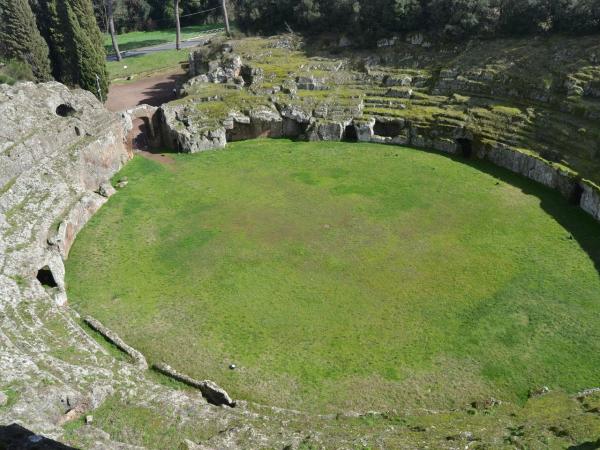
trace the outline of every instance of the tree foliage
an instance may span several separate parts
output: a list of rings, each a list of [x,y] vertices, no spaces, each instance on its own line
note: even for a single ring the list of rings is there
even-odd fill
[[[396,32],[425,31],[451,37],[506,35],[519,35],[553,31],[577,34],[600,32],[600,0],[298,0],[235,0],[238,24],[243,30],[270,33],[282,31],[289,27],[295,30],[312,32],[333,31],[344,31],[348,34],[372,41]]]
[[[119,34],[131,31],[148,30],[159,28],[173,27],[174,21],[174,9],[172,0],[113,0],[115,28]],[[182,25],[186,25],[202,23],[210,23],[221,20],[220,0],[180,0],[180,13],[184,16],[181,20]],[[103,31],[107,31],[107,13],[104,0],[93,0],[94,9],[98,23]],[[186,16],[191,13],[194,16]]]
[[[53,66],[53,73],[56,79],[66,84],[79,86],[105,99],[108,88],[108,77],[105,60],[106,56],[103,45],[103,38],[95,19],[93,6],[90,0],[39,0],[34,5],[34,9],[38,18],[39,27],[50,48],[50,54]],[[98,92],[98,83],[101,88]]]
[[[14,59],[22,61],[29,65],[36,80],[45,81],[51,79],[51,71],[48,47],[37,28],[35,17],[27,0],[0,0],[0,56],[5,59]]]

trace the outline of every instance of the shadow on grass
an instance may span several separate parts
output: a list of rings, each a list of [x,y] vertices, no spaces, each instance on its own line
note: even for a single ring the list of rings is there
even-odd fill
[[[121,52],[126,51],[147,47],[169,43],[173,41],[172,39],[150,39],[146,40],[127,42],[119,45],[119,49]],[[112,44],[108,45],[105,45],[105,49],[108,55],[114,54],[114,50]]]
[[[568,450],[593,450],[600,449],[600,439],[597,440],[592,442],[592,441],[585,442],[581,444],[575,445],[568,447]]]
[[[574,239],[588,255],[593,262],[597,272],[600,276],[600,224],[578,206],[571,204],[556,191],[501,167],[496,166],[489,162],[452,156],[453,160],[465,164],[519,189],[525,194],[537,197],[540,201],[541,208],[567,230],[569,234],[565,235],[565,239]],[[439,154],[433,150],[427,152]]]

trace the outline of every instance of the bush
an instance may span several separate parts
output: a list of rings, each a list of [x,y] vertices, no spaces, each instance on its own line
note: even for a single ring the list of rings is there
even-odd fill
[[[0,62],[0,83],[13,84],[18,81],[34,81],[35,79],[30,66],[24,62],[16,60],[12,60],[6,63]]]

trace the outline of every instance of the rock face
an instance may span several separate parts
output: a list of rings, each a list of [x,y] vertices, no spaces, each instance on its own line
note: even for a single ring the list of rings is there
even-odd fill
[[[169,147],[182,152],[191,153],[196,153],[207,150],[223,148],[226,146],[226,133],[224,127],[207,128],[197,121],[190,121],[187,116],[185,107],[161,107],[160,112],[163,143]]]
[[[589,213],[599,221],[600,221],[600,188],[599,188],[588,182],[585,182],[580,185],[582,185],[583,191],[580,204],[582,209]]]
[[[72,91],[60,84],[52,82],[43,84],[21,83],[14,86],[0,85],[0,113],[3,118],[0,128],[0,276],[0,365],[0,386],[12,386],[16,393],[13,407],[0,409],[0,423],[20,422],[36,430],[52,433],[61,416],[65,413],[67,403],[77,403],[78,399],[89,398],[92,406],[100,404],[112,390],[111,360],[95,355],[97,344],[84,334],[68,311],[57,306],[66,302],[63,262],[77,233],[107,198],[96,193],[132,156],[126,148],[124,138],[128,130],[127,121],[105,109],[90,93],[80,90]],[[79,366],[51,356],[51,350],[57,345],[80,353]],[[58,327],[52,332],[50,321]],[[51,385],[44,385],[50,379],[55,380]]]
[[[104,109],[91,94],[84,91],[71,91],[57,82],[38,85],[23,83],[12,87],[0,86],[0,113],[4,119],[1,126],[3,139],[0,146],[0,261],[3,268],[0,277],[31,281],[34,289],[41,293],[46,291],[36,280],[36,275],[41,268],[48,266],[57,285],[53,292],[58,304],[65,301],[63,260],[67,255],[76,234],[107,198],[95,193],[131,157],[124,145],[124,126],[118,118]]]

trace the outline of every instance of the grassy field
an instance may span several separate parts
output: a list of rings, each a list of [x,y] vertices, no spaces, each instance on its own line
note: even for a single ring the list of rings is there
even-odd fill
[[[173,155],[174,163],[166,166],[137,156],[118,176],[129,176],[129,186],[113,197],[80,234],[66,263],[69,300],[78,311],[94,315],[155,362],[162,360],[196,378],[213,378],[236,398],[313,411],[449,408],[492,395],[505,401],[524,402],[530,389],[545,385],[571,392],[596,385],[600,361],[598,330],[600,291],[600,226],[579,209],[570,206],[554,192],[480,162],[465,164],[437,154],[404,148],[340,143],[295,143],[285,140],[261,140],[230,145],[229,149],[196,155]]]
[[[155,52],[139,56],[135,56],[129,57],[120,61],[111,61],[107,62],[107,68],[109,73],[110,81],[115,80],[124,79],[130,75],[141,76],[169,69],[175,69],[179,67],[188,60],[188,51],[184,50],[179,51],[175,50],[164,50],[166,51]]]
[[[139,56],[130,56],[120,61],[107,61],[107,67],[111,81],[124,79],[131,75],[142,76],[170,69],[175,69],[188,60],[189,49],[179,50],[167,50],[150,53]],[[175,42],[175,29],[165,29],[156,31],[142,32],[144,31],[126,33],[118,36],[120,51],[132,50],[140,48],[172,42]],[[182,39],[189,39],[216,28],[222,28],[222,24],[214,24],[210,25],[201,25],[182,27]],[[104,43],[107,54],[113,54],[113,50],[110,35],[106,35]]]
[[[120,51],[125,51],[172,42],[175,42],[176,36],[175,28],[170,28],[153,31],[139,31],[126,33],[118,35],[117,39]],[[189,39],[211,30],[222,28],[223,24],[210,24],[208,25],[197,25],[182,27],[181,32],[182,39]],[[110,35],[106,34],[104,37],[104,47],[108,55],[113,54],[114,51]]]

